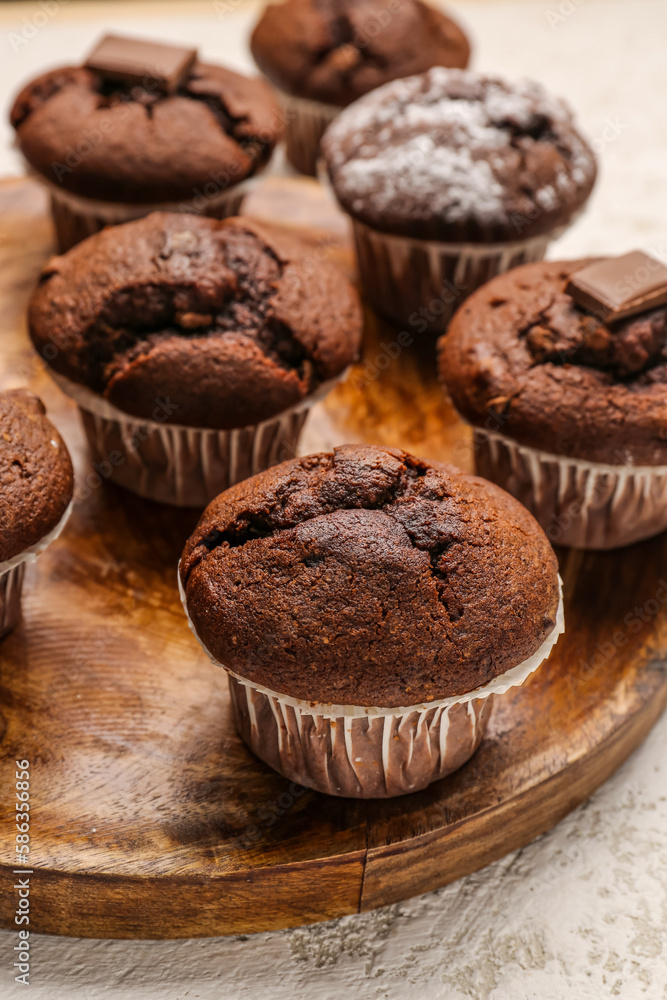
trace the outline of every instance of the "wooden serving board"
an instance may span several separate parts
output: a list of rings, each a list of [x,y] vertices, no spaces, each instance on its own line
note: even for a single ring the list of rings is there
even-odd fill
[[[251,755],[233,730],[225,673],[211,665],[188,630],[177,593],[175,565],[198,513],[159,507],[108,485],[86,486],[89,468],[77,415],[31,355],[23,320],[26,299],[52,243],[45,199],[33,181],[0,184],[0,385],[28,384],[43,397],[75,456],[80,483],[75,511],[65,534],[27,571],[22,624],[0,647],[0,878],[0,925],[14,927],[15,759],[31,761],[31,930],[80,936],[166,938],[260,931],[331,918],[402,900],[474,871],[547,830],[598,787],[641,742],[667,704],[667,547],[667,535],[612,554],[560,552],[568,628],[550,660],[530,681],[497,703],[482,747],[464,769],[418,794],[387,801],[366,802],[330,798],[293,786]],[[435,382],[433,340],[421,338],[394,358],[397,332],[368,316],[365,353],[367,378],[362,390],[349,381],[318,406],[307,426],[304,444],[309,451],[348,441],[379,442],[470,467],[470,441]],[[301,228],[313,246],[314,262],[323,254],[352,267],[345,222],[313,181],[267,180],[248,206],[250,213]]]

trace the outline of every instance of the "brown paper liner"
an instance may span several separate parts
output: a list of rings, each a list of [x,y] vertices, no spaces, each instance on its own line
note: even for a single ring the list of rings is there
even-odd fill
[[[305,175],[316,176],[321,139],[326,129],[342,109],[338,106],[296,97],[276,89],[277,96],[283,110],[285,125],[284,135],[287,159],[296,170]]]
[[[525,660],[474,691],[436,701],[403,707],[389,708],[307,702],[268,689],[228,670],[230,691],[236,725],[244,741],[259,758],[287,778],[327,794],[359,798],[387,798],[416,791],[462,767],[476,751],[485,732],[493,700],[525,682],[548,657],[564,629],[562,583],[559,578],[559,603],[554,627],[537,651]],[[187,611],[187,601],[179,573],[178,580],[180,595],[191,630],[201,644]],[[224,667],[202,646],[214,664]]]
[[[239,214],[244,200],[254,184],[255,177],[240,182],[211,197],[202,196],[186,202],[151,204],[130,204],[100,201],[76,196],[57,187],[43,178],[38,177],[49,188],[51,209],[59,252],[63,253],[79,242],[110,225],[118,225],[144,217],[154,211],[164,211],[196,214],[219,219],[231,217]]]
[[[605,465],[551,454],[523,446],[504,436],[476,428],[474,432],[475,469],[478,474],[496,483],[514,496],[528,508],[542,527],[552,543],[576,548],[604,550],[621,547],[658,534],[667,529],[667,467],[642,467]]]
[[[495,276],[521,264],[542,260],[550,241],[562,233],[562,228],[556,232],[513,242],[490,244],[458,244],[414,239],[382,233],[352,218],[361,285],[364,295],[378,312],[392,322],[421,331],[441,332],[446,329],[455,311],[472,292]]]
[[[307,410],[288,413],[255,426],[226,431],[181,427],[149,421],[140,422],[130,418],[110,420],[79,407],[93,462],[98,465],[110,464],[109,455],[121,456],[109,471],[109,478],[115,483],[148,499],[176,506],[204,507],[213,499],[231,486],[295,455],[298,439],[308,414]]]
[[[493,697],[442,707],[400,711],[392,715],[329,718],[318,713],[316,707],[309,713],[292,706],[279,696],[267,694],[230,674],[229,683],[236,724],[243,739],[258,757],[284,776],[300,784],[331,795],[360,798],[387,798],[416,791],[462,767],[479,747],[491,712]]]
[[[222,430],[193,427],[134,417],[114,407],[102,397],[51,370],[50,374],[63,391],[77,403],[86,434],[93,463],[93,480],[83,479],[81,487],[93,489],[108,480],[148,499],[176,506],[204,507],[219,494],[231,486],[272,466],[295,456],[300,435],[310,410],[345,374],[324,384],[295,406],[260,424],[236,429]]]
[[[21,606],[21,597],[25,566],[25,562],[0,575],[0,640],[9,633],[15,626],[20,616]]]
[[[55,528],[33,545],[6,561],[0,563],[0,640],[9,633],[15,626],[20,616],[21,606],[21,597],[26,564],[35,560],[62,533],[74,506],[72,501]]]

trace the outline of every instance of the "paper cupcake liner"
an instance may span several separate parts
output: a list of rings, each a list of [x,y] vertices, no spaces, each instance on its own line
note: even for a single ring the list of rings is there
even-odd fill
[[[321,139],[326,129],[342,109],[334,105],[293,96],[276,89],[277,96],[283,111],[285,123],[284,135],[287,159],[296,170],[310,176],[316,176]]]
[[[32,173],[49,189],[52,214],[59,252],[63,253],[82,240],[108,226],[117,225],[144,217],[155,211],[164,211],[195,214],[220,219],[234,216],[240,213],[243,201],[257,183],[258,173],[221,191],[208,194],[204,191],[190,200],[149,204],[134,204],[97,200],[83,197],[64,190],[40,175]]]
[[[0,575],[0,639],[7,635],[16,625],[20,615],[21,605],[21,597],[25,565],[21,564]]]
[[[522,240],[500,243],[459,244],[415,239],[387,234],[371,228],[356,219],[352,219],[361,286],[364,294],[378,312],[394,323],[436,332],[444,332],[455,311],[472,292],[492,278],[514,267],[543,259],[549,243],[562,233],[563,229]]]
[[[531,511],[553,544],[585,549],[609,549],[621,547],[658,534],[667,528],[667,466],[606,465],[552,454],[524,446],[500,434],[476,428],[474,432],[475,469],[478,474],[493,481],[513,495]]]
[[[204,507],[216,496],[231,486],[295,455],[299,437],[309,411],[340,379],[331,380],[293,407],[257,425],[228,430],[200,428],[135,417],[116,408],[99,395],[50,370],[55,381],[78,405],[93,461],[92,482],[84,479],[83,486],[97,487],[106,479],[148,499],[176,506]]]
[[[462,767],[471,757],[483,739],[493,700],[526,681],[549,655],[564,630],[562,584],[559,579],[559,603],[555,627],[532,657],[481,687],[464,695],[405,707],[389,708],[307,702],[271,690],[227,670],[236,725],[245,743],[263,761],[288,779],[330,795],[359,798],[388,798],[416,791]],[[179,589],[187,616],[187,603],[179,575]],[[212,657],[200,642],[213,664],[224,666]],[[188,620],[195,637],[199,640],[188,614]]]
[[[22,589],[26,564],[35,561],[39,555],[61,534],[73,509],[73,501],[68,507],[63,516],[54,529],[36,543],[10,559],[0,563],[0,640],[15,627],[20,615]]]

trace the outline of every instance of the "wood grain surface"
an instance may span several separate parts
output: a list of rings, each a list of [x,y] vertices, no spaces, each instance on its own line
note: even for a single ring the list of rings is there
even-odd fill
[[[584,799],[637,747],[667,703],[667,538],[663,536],[615,553],[560,552],[568,627],[550,660],[523,687],[497,701],[482,748],[460,772],[410,797],[368,803],[322,796],[290,784],[252,756],[233,731],[225,674],[209,663],[189,631],[178,600],[175,564],[198,513],[162,508],[92,478],[76,411],[51,383],[29,348],[23,318],[27,297],[52,244],[44,197],[33,181],[0,184],[0,386],[28,384],[42,396],[73,452],[79,480],[74,514],[63,536],[27,571],[22,623],[0,647],[0,926],[14,926],[14,760],[29,759],[31,766],[31,930],[94,937],[170,938],[260,931],[322,920],[390,903],[445,884],[532,840]],[[303,443],[307,451],[347,441],[380,442],[470,467],[470,439],[435,382],[433,340],[417,337],[395,357],[398,332],[368,316],[364,361],[309,419]],[[267,180],[248,206],[249,213],[302,230],[312,246],[314,267],[323,254],[351,269],[346,224],[313,181]]]

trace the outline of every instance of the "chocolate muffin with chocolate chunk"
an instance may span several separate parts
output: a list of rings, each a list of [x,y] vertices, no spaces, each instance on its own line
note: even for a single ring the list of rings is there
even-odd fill
[[[352,219],[364,291],[379,311],[418,330],[445,328],[455,309],[470,292],[497,273],[542,257],[548,244],[578,213],[592,192],[597,168],[592,150],[577,129],[570,108],[532,81],[511,82],[466,71],[436,67],[421,75],[395,81],[373,91],[342,112],[323,137],[322,152],[336,198]]]
[[[172,213],[156,213],[135,222],[105,230],[47,264],[29,306],[31,339],[61,385],[79,403],[95,454],[119,450],[127,455],[114,474],[118,481],[158,500],[203,504],[231,483],[292,454],[308,410],[358,355],[361,333],[361,312],[356,292],[339,269],[325,260],[314,266],[308,246],[269,227],[241,218],[221,221]],[[130,427],[144,427],[145,437],[129,431]]]
[[[45,408],[38,398],[25,389],[0,392],[0,638],[14,626],[19,614],[20,596],[25,564],[43,550],[63,528],[73,495],[73,469],[68,451],[58,432],[45,415]]]
[[[605,319],[577,303],[570,290],[572,280],[589,269],[591,260],[534,263],[513,270],[482,287],[460,308],[439,345],[439,371],[459,413],[475,427],[477,469],[515,494],[534,511],[552,540],[581,547],[609,548],[653,534],[667,527],[667,306],[650,307],[618,320]],[[664,271],[667,294],[667,269],[646,257],[640,268]],[[622,266],[623,257],[605,263]]]
[[[444,708],[454,709],[454,727],[470,755],[482,734],[472,723],[475,705],[481,715],[487,695],[526,678],[508,675],[522,664],[534,670],[559,633],[559,590],[556,559],[546,538],[529,513],[504,492],[453,467],[419,460],[401,451],[371,446],[349,446],[285,463],[235,487],[210,504],[184,550],[180,566],[181,585],[193,629],[212,658],[229,669],[242,732],[257,752],[285,774],[295,760],[298,779],[319,788],[337,770],[344,789],[337,794],[357,794],[353,777],[344,774],[358,752],[372,787],[388,779],[382,770],[382,733],[369,732],[369,719],[384,718],[396,729],[390,753],[400,755],[415,737],[411,716],[423,711],[421,739],[439,741]],[[349,736],[356,747],[339,772],[334,734],[324,726],[323,718],[339,720],[342,739],[347,720],[363,720],[365,728]],[[266,715],[261,698],[275,699],[273,712],[279,724],[283,701],[287,740],[252,725],[252,713]],[[448,763],[423,759],[424,745],[413,750],[421,785],[446,772]],[[424,722],[430,709],[434,728],[429,737]]]
[[[370,91],[392,80],[421,72],[433,66],[466,67],[470,57],[470,43],[459,25],[440,10],[419,0],[287,0],[266,7],[252,35],[251,47],[256,63],[274,85],[286,111],[286,136],[288,157],[295,167],[305,173],[314,174],[320,139],[326,127],[340,110]]]
[[[268,85],[259,78],[249,78],[220,66],[192,60],[183,62],[183,74],[167,91],[153,64],[181,51],[178,47],[144,43],[145,73],[124,80],[122,73],[108,75],[92,53],[85,65],[53,69],[27,84],[15,100],[10,116],[19,146],[31,170],[46,182],[50,189],[60,251],[104,226],[135,219],[160,207],[220,217],[237,213],[245,188],[241,184],[265,166],[282,131],[281,116]],[[128,58],[138,43],[128,38]]]

